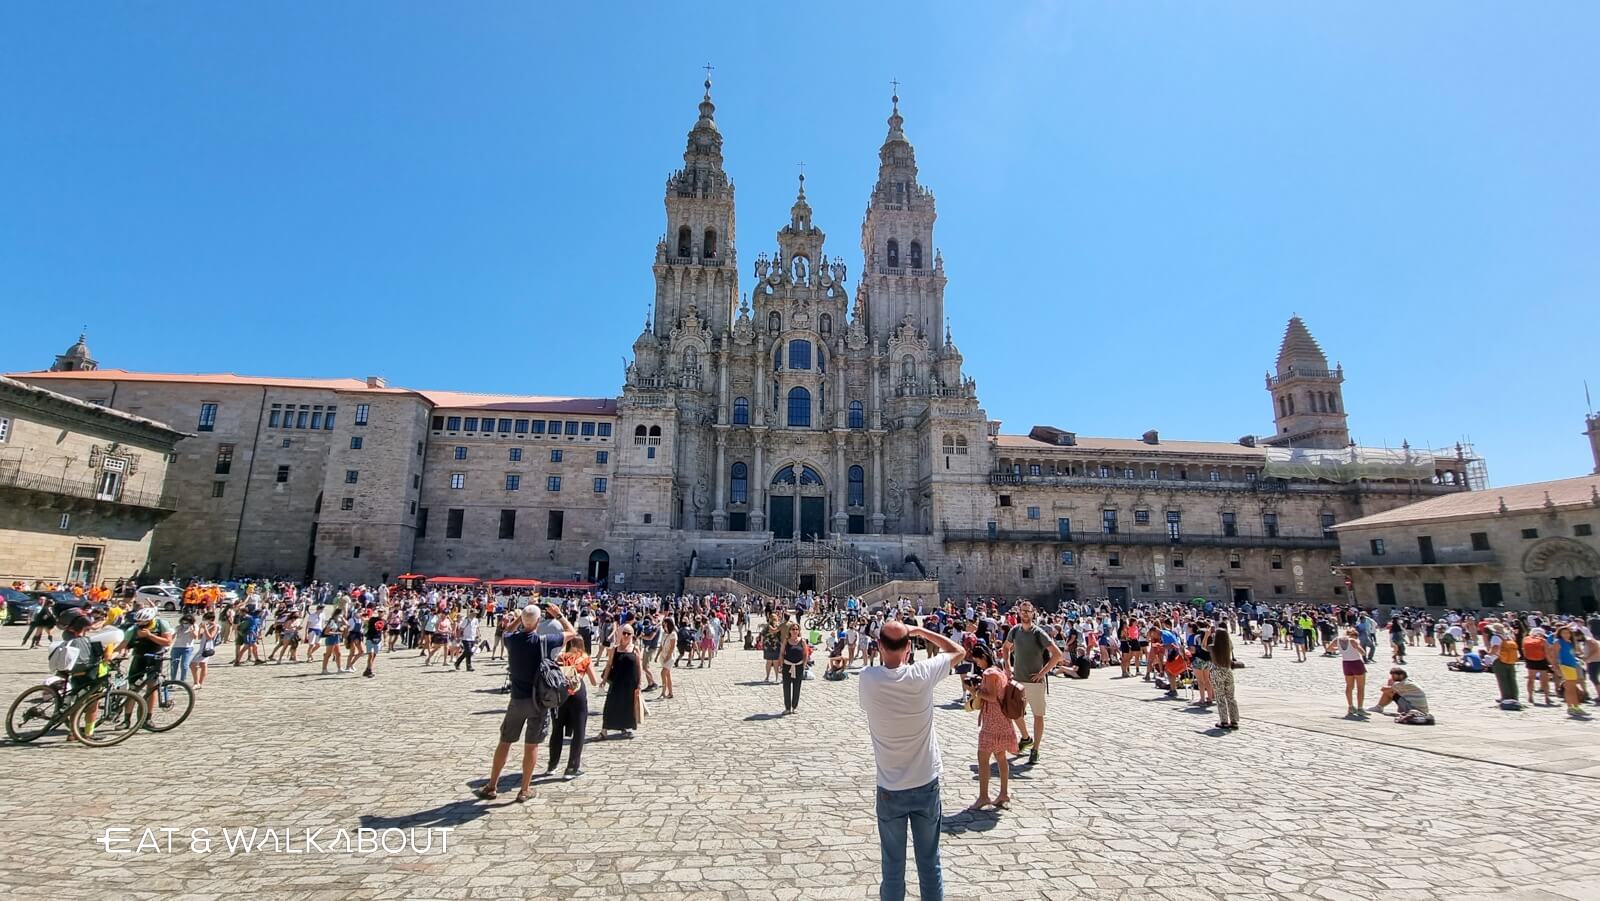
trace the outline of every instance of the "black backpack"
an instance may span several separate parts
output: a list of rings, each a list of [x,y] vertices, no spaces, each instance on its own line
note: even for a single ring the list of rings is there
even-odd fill
[[[541,659],[534,686],[534,699],[542,709],[553,710],[560,707],[569,696],[569,684],[557,660],[549,654],[547,648],[541,648]]]

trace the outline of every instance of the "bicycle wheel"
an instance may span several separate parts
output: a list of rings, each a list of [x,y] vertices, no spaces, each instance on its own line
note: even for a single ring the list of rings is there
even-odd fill
[[[87,747],[109,747],[124,741],[142,728],[148,713],[146,703],[138,694],[126,689],[98,689],[74,707],[69,718],[69,726],[74,737]]]
[[[8,712],[5,729],[11,739],[20,743],[32,742],[45,734],[61,720],[60,695],[55,688],[45,685],[36,685],[24,691],[15,699]]]
[[[177,727],[184,721],[193,709],[195,694],[192,687],[183,681],[169,679],[160,682],[155,693],[147,701],[149,708],[144,728],[154,732],[165,732]]]

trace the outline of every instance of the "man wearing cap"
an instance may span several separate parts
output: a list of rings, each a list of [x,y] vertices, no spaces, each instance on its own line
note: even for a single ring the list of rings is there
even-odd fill
[[[500,728],[500,739],[493,756],[491,771],[485,784],[473,793],[482,800],[493,800],[497,795],[496,788],[511,747],[522,733],[524,742],[521,787],[515,799],[520,803],[532,795],[531,781],[539,745],[547,737],[550,726],[550,711],[540,706],[534,696],[534,686],[545,658],[553,655],[540,628],[542,616],[538,606],[530,604],[520,611],[518,628],[505,636],[510,692],[507,710]],[[543,612],[558,625],[562,643],[578,635],[557,606],[552,604]]]

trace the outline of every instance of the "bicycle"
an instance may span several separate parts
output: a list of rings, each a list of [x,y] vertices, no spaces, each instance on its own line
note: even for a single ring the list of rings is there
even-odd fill
[[[20,743],[32,742],[65,722],[71,738],[89,747],[108,747],[121,743],[143,728],[147,720],[148,710],[145,700],[133,691],[117,686],[113,680],[121,676],[121,659],[107,663],[107,672],[95,678],[87,685],[74,690],[67,679],[54,679],[43,684],[30,687],[17,696],[8,710],[5,727],[9,738]]]
[[[172,730],[185,721],[192,711],[195,699],[194,689],[185,681],[161,677],[161,665],[164,655],[160,653],[149,653],[141,655],[149,661],[145,675],[140,678],[137,684],[127,687],[137,690],[149,710],[143,728],[153,732],[164,732]]]

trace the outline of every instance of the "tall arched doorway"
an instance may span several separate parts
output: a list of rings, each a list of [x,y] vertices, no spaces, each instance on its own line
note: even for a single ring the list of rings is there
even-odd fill
[[[1563,537],[1549,537],[1538,541],[1525,552],[1522,563],[1523,572],[1526,576],[1529,599],[1534,609],[1555,611],[1564,615],[1582,615],[1600,612],[1600,603],[1597,599],[1597,585],[1600,581],[1600,554],[1582,543]]]
[[[826,536],[826,490],[819,472],[809,466],[790,464],[779,469],[772,479],[768,501],[769,513],[768,524],[777,539],[799,538],[810,540]]]
[[[587,580],[594,583],[605,584],[609,575],[609,557],[608,552],[602,549],[596,549],[589,555],[587,574]]]

